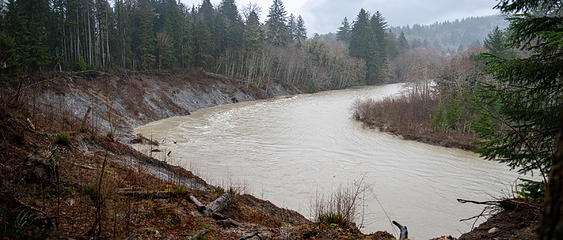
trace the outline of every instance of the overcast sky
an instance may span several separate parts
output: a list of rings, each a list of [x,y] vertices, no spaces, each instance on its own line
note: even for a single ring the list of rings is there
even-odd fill
[[[390,26],[399,26],[417,24],[430,24],[438,21],[453,20],[473,16],[484,16],[498,13],[498,11],[492,9],[497,0],[282,0],[286,8],[288,14],[300,15],[304,18],[309,37],[316,33],[321,33],[335,32],[340,25],[344,17],[348,17],[351,23],[354,19],[362,7],[372,13],[379,11],[383,14]],[[250,3],[257,3],[262,9],[261,17],[264,21],[273,0],[235,0],[239,7],[239,11]],[[180,0],[189,6],[201,4],[202,0]],[[210,0],[216,7],[222,0]]]

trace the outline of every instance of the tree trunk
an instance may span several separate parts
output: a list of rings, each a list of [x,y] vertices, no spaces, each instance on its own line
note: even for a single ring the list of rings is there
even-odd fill
[[[539,229],[540,240],[556,240],[563,236],[563,158],[563,107],[560,110],[560,132],[556,153],[552,163],[552,166],[549,178],[546,192],[544,216],[543,215],[542,223]]]

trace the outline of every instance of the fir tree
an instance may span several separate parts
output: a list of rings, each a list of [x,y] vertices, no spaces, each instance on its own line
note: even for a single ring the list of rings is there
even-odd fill
[[[563,89],[561,78],[563,71],[561,65],[563,61],[560,7],[557,1],[526,1],[522,0],[514,1],[502,0],[497,7],[506,14],[518,14],[510,18],[511,23],[509,29],[510,34],[507,40],[509,46],[527,51],[530,55],[523,57],[505,57],[502,41],[502,34],[498,31],[494,31],[487,40],[487,45],[490,50],[489,54],[484,54],[487,64],[487,72],[494,77],[494,81],[480,83],[479,99],[483,106],[487,106],[488,114],[499,123],[501,127],[474,126],[474,130],[479,133],[486,141],[481,142],[478,152],[489,160],[496,160],[507,164],[521,173],[539,172],[543,178],[545,184],[555,152],[557,136],[560,132],[560,116],[562,107]]]
[[[342,23],[342,24],[341,28],[340,26],[337,32],[337,40],[347,42],[350,40],[350,36],[351,28],[347,18],[345,17]]]
[[[264,34],[260,25],[258,14],[254,11],[251,11],[248,16],[246,22],[244,33],[244,40],[246,49],[251,50],[255,50],[259,48],[263,43],[264,39]]]
[[[222,29],[220,29],[222,37],[222,44],[223,48],[232,49],[239,49],[243,44],[243,24],[241,16],[238,12],[237,7],[234,0],[223,0],[219,7],[219,12],[222,17]]]
[[[304,21],[301,15],[299,15],[297,21],[296,34],[295,32],[296,38],[297,40],[302,41],[306,39],[307,39],[307,30],[306,30]]]
[[[410,48],[409,45],[409,44],[405,36],[404,32],[401,31],[401,33],[398,39],[398,47],[399,51],[401,54],[406,52]]]
[[[272,45],[282,46],[287,44],[289,37],[289,33],[288,28],[286,22],[286,13],[285,8],[281,0],[274,0],[269,12],[267,21],[266,22],[267,35],[267,39]]]
[[[493,55],[501,57],[515,57],[515,53],[509,45],[508,47],[507,40],[508,40],[504,32],[500,30],[498,25],[488,36],[485,40],[483,45],[488,52]]]
[[[296,20],[293,14],[290,14],[289,18],[288,19],[289,42],[295,42],[297,39],[297,25]]]
[[[153,21],[155,17],[155,14],[149,0],[139,0],[138,4],[138,8],[136,12],[135,18],[136,26],[134,34],[134,39],[133,41],[136,47],[135,50],[138,62],[140,62],[140,69],[148,70],[154,67],[155,63],[155,42]]]
[[[366,84],[375,84],[377,79],[377,64],[376,60],[377,56],[377,40],[374,33],[373,29],[370,24],[369,15],[363,8],[358,15],[354,25],[352,29],[350,38],[349,51],[351,56],[363,59],[366,63]]]

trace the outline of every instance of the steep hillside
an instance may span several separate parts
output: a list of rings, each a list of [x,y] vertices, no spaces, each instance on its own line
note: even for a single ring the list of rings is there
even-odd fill
[[[303,92],[299,89],[275,83],[259,88],[240,84],[221,75],[196,71],[181,73],[167,73],[153,74],[129,72],[119,72],[109,73],[97,71],[86,71],[82,72],[72,72],[58,73],[25,82],[23,86],[28,85],[22,94],[22,100],[37,108],[50,112],[56,112],[67,117],[77,118],[83,121],[89,120],[94,127],[104,132],[110,132],[120,138],[131,138],[132,128],[153,121],[169,117],[189,114],[198,109],[236,102],[260,99],[276,96],[297,94]]]
[[[178,76],[147,74],[132,74],[125,76],[96,72],[58,74],[15,87],[3,87],[0,91],[0,215],[0,238],[5,239],[257,239],[375,239],[394,239],[390,234],[363,235],[354,224],[325,222],[313,223],[294,211],[279,208],[271,203],[243,193],[238,189],[224,189],[210,185],[190,172],[149,157],[122,143],[106,130],[118,125],[125,131],[138,124],[176,114],[184,114],[201,107],[295,92],[281,86],[264,89],[239,88],[226,79],[218,80],[218,76],[211,74]]]

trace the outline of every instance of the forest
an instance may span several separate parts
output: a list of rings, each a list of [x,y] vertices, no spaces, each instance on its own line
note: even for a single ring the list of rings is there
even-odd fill
[[[403,32],[409,41],[410,45],[415,48],[424,48],[432,50],[442,55],[446,55],[453,56],[471,48],[482,45],[483,41],[494,28],[498,26],[501,30],[508,28],[509,22],[501,15],[492,15],[494,16],[472,17],[450,21],[438,22],[428,25],[415,24],[411,26],[391,27],[390,31],[396,34]]]
[[[310,92],[326,89],[339,89],[354,85],[383,83],[387,81],[386,68],[388,59],[395,57],[407,48],[406,39],[396,37],[389,32],[383,16],[378,12],[372,15],[362,9],[353,25],[345,19],[338,33],[340,41],[328,41],[317,39],[308,39],[305,24],[302,17],[287,13],[281,0],[273,0],[264,23],[260,22],[261,9],[251,4],[240,12],[233,0],[224,0],[217,6],[213,6],[209,0],[204,0],[199,6],[186,6],[174,0],[118,0],[112,5],[109,1],[47,0],[34,1],[22,0],[1,1],[0,10],[0,51],[4,53],[0,58],[1,71],[5,79],[15,76],[65,70],[82,71],[92,69],[117,69],[135,71],[155,72],[197,69],[223,74],[241,83],[259,88],[273,81],[298,86]]]
[[[282,226],[291,226],[290,238],[332,239],[337,236],[367,237],[354,222],[363,187],[358,185],[352,192],[341,190],[320,206],[312,221],[293,211],[280,208],[237,190],[213,186],[187,170],[167,164],[165,159],[174,153],[155,149],[160,143],[141,135],[133,136],[133,127],[175,115],[188,115],[200,108],[273,97],[285,94],[307,93],[358,86],[404,83],[408,91],[399,97],[359,100],[352,107],[352,117],[370,128],[377,128],[409,140],[475,151],[481,158],[499,162],[520,174],[536,178],[521,178],[514,188],[514,199],[493,202],[497,210],[507,203],[523,207],[533,213],[525,216],[534,220],[516,224],[538,227],[540,239],[556,239],[562,232],[561,209],[563,186],[563,138],[561,134],[563,113],[562,4],[557,0],[499,0],[495,7],[504,15],[469,18],[432,24],[390,27],[381,11],[361,9],[354,18],[334,19],[342,24],[333,34],[310,35],[303,17],[287,12],[282,0],[274,0],[265,11],[253,4],[240,8],[234,0],[222,0],[216,6],[207,0],[192,6],[173,0],[0,0],[0,125],[1,129],[0,196],[0,236],[15,239],[56,237],[60,234],[78,238],[130,238],[161,235],[157,228],[166,234],[197,239],[250,239],[256,236],[283,236]],[[104,133],[103,123],[121,123],[127,119],[137,121],[122,128],[131,142],[121,144],[115,125]],[[132,146],[139,143],[150,146],[146,156]],[[164,156],[164,162],[153,158],[153,152]],[[270,86],[284,88],[276,93],[270,93]],[[526,227],[526,234],[536,236],[536,231]],[[228,229],[233,226],[246,231],[237,233]],[[388,239],[395,239],[388,233],[381,233]]]

